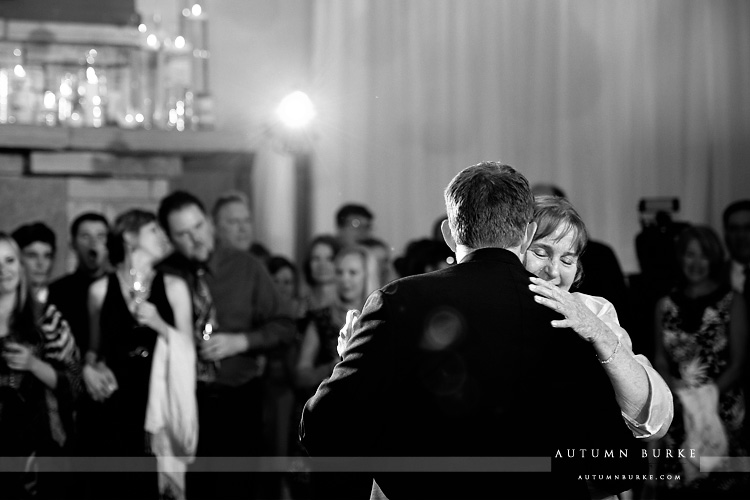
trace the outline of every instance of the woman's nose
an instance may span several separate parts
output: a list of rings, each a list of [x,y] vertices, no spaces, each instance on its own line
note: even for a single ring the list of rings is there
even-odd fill
[[[558,265],[555,261],[551,261],[546,264],[546,265],[544,269],[547,275],[552,278],[559,276],[559,269]]]

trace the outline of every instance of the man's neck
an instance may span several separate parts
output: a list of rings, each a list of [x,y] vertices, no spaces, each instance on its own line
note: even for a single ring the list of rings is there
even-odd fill
[[[91,270],[84,267],[80,267],[75,271],[79,274],[88,278],[93,281],[99,278],[105,274],[107,270],[103,266],[95,270]]]
[[[465,257],[474,251],[479,249],[472,248],[462,245],[457,245],[455,253],[456,253],[456,258],[459,263],[463,261]],[[515,247],[502,248],[511,252],[519,258],[519,261],[522,261],[522,257],[520,249],[520,246],[513,246]],[[487,248],[494,248],[492,247],[484,247]]]

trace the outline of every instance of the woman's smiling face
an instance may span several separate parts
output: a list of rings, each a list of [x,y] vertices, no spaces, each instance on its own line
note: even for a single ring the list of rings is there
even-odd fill
[[[579,256],[574,247],[575,239],[575,231],[561,224],[553,233],[532,243],[525,255],[524,264],[527,270],[538,277],[550,282],[562,289],[568,291],[575,281],[578,270],[578,264]]]

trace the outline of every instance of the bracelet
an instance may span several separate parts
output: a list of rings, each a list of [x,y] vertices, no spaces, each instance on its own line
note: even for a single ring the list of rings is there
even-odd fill
[[[612,362],[615,356],[619,350],[621,345],[621,340],[619,336],[618,337],[617,343],[614,350],[610,356],[605,360],[603,360],[599,359],[600,363],[603,364],[608,364]]]

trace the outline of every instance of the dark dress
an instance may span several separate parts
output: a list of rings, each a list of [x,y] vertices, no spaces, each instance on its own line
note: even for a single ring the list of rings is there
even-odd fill
[[[100,438],[102,445],[108,454],[115,457],[152,457],[148,436],[144,428],[153,352],[158,334],[151,328],[139,325],[129,310],[116,275],[109,274],[106,295],[102,306],[100,323],[101,341],[101,355],[115,376],[119,387],[104,403],[104,413],[109,432]],[[116,487],[106,489],[114,498],[158,498],[157,477],[155,473],[139,474],[137,480],[133,477],[120,477]],[[174,325],[174,316],[166,295],[163,274],[157,273],[153,279],[148,301],[154,304],[162,318],[170,325]]]
[[[695,388],[707,383],[715,383],[730,363],[730,313],[734,294],[726,284],[707,295],[695,298],[688,297],[680,291],[671,292],[662,306],[662,339],[671,375],[676,380],[680,380],[688,387]],[[741,491],[744,498],[749,483],[744,474],[736,474],[719,471],[715,473],[702,473],[688,480],[680,460],[661,457],[658,472],[682,477],[662,483],[662,496],[680,498],[690,495],[723,498],[729,497]],[[742,390],[739,386],[719,394],[718,415],[727,434],[729,450],[727,456],[747,456],[741,440],[743,415],[745,411]],[[682,407],[675,393],[675,417],[669,430],[662,441],[662,447],[666,449],[676,449],[684,447],[686,436]]]
[[[347,309],[340,305],[336,304],[319,310],[310,311],[307,317],[309,321],[315,325],[320,345],[314,364],[316,367],[339,359],[337,348],[339,333],[340,329],[345,325]]]
[[[25,470],[37,468],[41,472],[45,471],[44,466],[27,460],[32,454],[41,457],[65,455],[65,446],[73,439],[72,418],[74,402],[82,390],[79,354],[67,323],[53,305],[45,306],[34,303],[29,299],[20,315],[15,317],[8,336],[0,339],[0,351],[3,344],[11,340],[31,347],[34,355],[51,365],[58,377],[55,389],[49,389],[30,372],[11,370],[4,359],[0,358],[0,498],[67,498],[66,486],[61,475],[21,473]],[[61,467],[64,459],[56,461]]]

